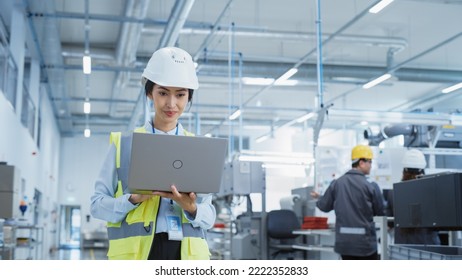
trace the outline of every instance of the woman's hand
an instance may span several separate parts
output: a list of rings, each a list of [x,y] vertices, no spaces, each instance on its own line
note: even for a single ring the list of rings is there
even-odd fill
[[[129,200],[133,205],[137,204],[149,199],[155,195],[151,194],[131,194],[129,198]]]
[[[152,195],[158,195],[162,197],[171,199],[175,201],[182,209],[188,212],[191,216],[195,217],[197,209],[196,200],[197,198],[196,194],[192,192],[188,193],[180,193],[174,185],[172,185],[171,188],[171,192],[154,191]]]

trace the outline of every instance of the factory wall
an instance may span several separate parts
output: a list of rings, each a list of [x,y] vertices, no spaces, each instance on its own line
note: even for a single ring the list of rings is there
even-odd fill
[[[105,135],[95,136],[88,138],[84,138],[82,134],[82,137],[62,138],[61,142],[62,150],[60,161],[61,162],[60,171],[60,180],[59,182],[62,187],[59,196],[59,200],[62,205],[69,205],[80,206],[82,219],[81,228],[82,232],[89,231],[96,231],[105,230],[103,221],[97,220],[91,217],[87,222],[87,215],[90,215],[90,198],[93,193],[95,181],[98,175],[107,150],[109,146],[109,137]]]

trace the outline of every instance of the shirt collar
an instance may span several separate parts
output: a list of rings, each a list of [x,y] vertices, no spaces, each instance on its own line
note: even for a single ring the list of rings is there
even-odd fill
[[[152,133],[152,125],[150,121],[147,121],[144,126],[145,130],[149,133]],[[178,135],[184,135],[184,129],[181,123],[178,123]],[[175,128],[170,131],[164,134],[175,135],[176,131],[176,126]],[[158,131],[159,130],[156,130],[156,134]],[[162,133],[164,133],[163,131]]]

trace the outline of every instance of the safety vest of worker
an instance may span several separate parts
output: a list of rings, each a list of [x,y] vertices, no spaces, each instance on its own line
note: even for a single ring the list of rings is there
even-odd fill
[[[118,260],[131,260],[138,259],[145,260],[147,259],[154,239],[156,220],[160,204],[160,196],[155,196],[142,202],[139,206],[128,213],[123,221],[116,223],[107,222],[109,242],[108,258]],[[199,227],[193,227],[185,217],[182,211],[182,227],[184,239],[181,242],[181,260],[208,260],[210,256],[209,248],[205,239],[205,233],[203,229]],[[131,152],[132,135],[123,135],[119,132],[111,133],[110,139],[110,143],[116,145],[116,164],[118,179],[117,190],[114,197],[122,196],[127,189],[129,159]],[[146,129],[143,127],[135,129],[135,132],[146,133]],[[184,130],[184,136],[194,136],[193,134]]]

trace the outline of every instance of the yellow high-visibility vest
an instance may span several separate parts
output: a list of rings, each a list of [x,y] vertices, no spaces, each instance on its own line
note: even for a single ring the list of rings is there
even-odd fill
[[[109,241],[109,249],[107,255],[110,260],[147,260],[154,239],[156,222],[160,200],[160,196],[153,196],[152,198],[143,202],[136,208],[129,212],[123,221],[116,223],[107,222]],[[210,253],[208,245],[205,239],[204,229],[193,227],[182,213],[182,223],[184,239],[181,242],[181,260],[206,260],[210,259]],[[118,176],[118,183],[115,198],[124,194],[124,187],[123,182],[127,182],[128,174],[128,168],[124,167],[122,163],[127,160],[125,157],[130,154],[131,145],[121,145],[123,135],[119,132],[115,132],[110,134],[110,143],[116,145],[116,165]],[[135,132],[146,133],[146,129],[143,127],[135,129]],[[184,135],[189,136],[195,135],[184,130]],[[132,136],[126,136],[127,138]]]

